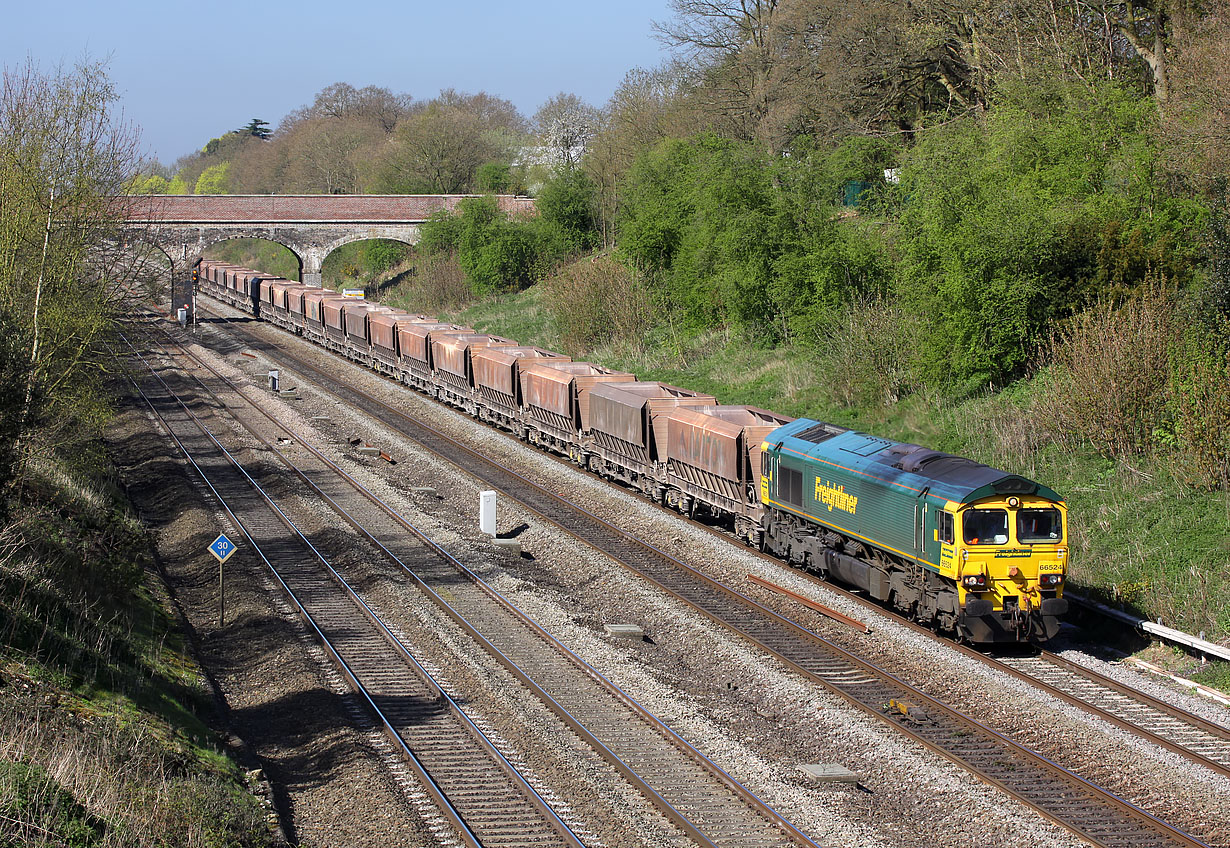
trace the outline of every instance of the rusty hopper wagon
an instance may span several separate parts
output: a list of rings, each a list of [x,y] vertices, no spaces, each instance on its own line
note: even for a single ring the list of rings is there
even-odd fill
[[[595,387],[590,393],[590,422],[587,447],[589,469],[612,479],[618,479],[647,492],[654,491],[653,479],[659,463],[664,463],[669,453],[668,413],[679,407],[717,406],[716,398],[658,382],[635,382],[631,383],[610,383]]]
[[[555,363],[571,362],[569,357],[537,347],[527,346],[511,347],[487,347],[474,349],[471,353],[471,363],[474,388],[477,394],[478,418],[489,421],[524,438],[524,428],[520,426],[518,419],[522,405],[520,386],[520,369],[522,365],[546,360]]]
[[[332,298],[326,299],[321,302],[321,313],[326,347],[344,355],[347,348],[347,341],[345,331],[344,311],[346,304],[354,301],[351,297],[339,296]]]
[[[235,291],[237,298],[237,306],[241,309],[254,315],[260,317],[262,301],[261,294],[262,283],[275,279],[270,275],[245,270],[241,270],[235,274]]]
[[[305,335],[318,344],[326,345],[327,341],[325,326],[325,303],[342,300],[342,296],[332,290],[322,288],[304,293],[304,321]]]
[[[298,284],[292,281],[283,279],[277,279],[270,282],[264,292],[268,299],[268,310],[266,316],[276,324],[284,327],[288,325],[288,312],[286,296],[288,289]]]
[[[399,360],[404,381],[413,387],[433,397],[439,396],[433,372],[432,351],[431,343],[433,336],[438,334],[457,333],[476,333],[474,329],[446,322],[428,323],[411,323],[398,324],[397,333]]]
[[[285,288],[286,321],[288,328],[300,334],[304,333],[305,311],[305,296],[312,291],[319,291],[318,287],[301,284],[296,284]]]
[[[693,515],[702,503],[712,515],[732,518],[735,534],[754,545],[759,545],[763,508],[759,497],[762,442],[771,432],[794,419],[773,412],[748,406],[707,406],[672,409],[667,418],[669,441],[663,489],[657,499],[687,515]]]
[[[284,327],[288,326],[286,302],[286,288],[297,285],[292,281],[282,278],[265,279],[261,289],[262,309],[262,316],[270,320],[276,325]]]
[[[400,324],[435,322],[435,319],[419,314],[409,314],[396,309],[383,312],[372,312],[368,317],[369,336],[371,344],[371,363],[373,367],[382,372],[396,377],[399,372],[398,329]]]
[[[523,365],[520,370],[520,383],[527,440],[580,462],[584,459],[579,443],[580,433],[589,427],[590,391],[597,385],[609,382],[629,382],[637,380],[635,375],[584,362],[552,362],[534,362]]]
[[[513,347],[519,345],[516,341],[498,336],[473,333],[450,333],[446,334],[433,334],[431,342],[433,371],[441,400],[474,414],[476,410],[472,378],[471,354],[474,349],[486,347]]]
[[[369,327],[369,319],[372,314],[392,312],[391,308],[372,303],[365,300],[351,298],[343,305],[343,317],[349,357],[368,364],[371,359],[371,345]]]

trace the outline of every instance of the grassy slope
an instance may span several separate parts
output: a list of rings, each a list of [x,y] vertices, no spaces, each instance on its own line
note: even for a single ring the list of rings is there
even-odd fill
[[[59,466],[49,466],[29,485],[5,532],[0,571],[0,844],[129,845],[263,845],[271,842],[264,811],[244,786],[241,770],[219,750],[215,735],[200,718],[213,710],[211,698],[172,616],[149,554],[148,538],[119,493],[107,480],[79,483]]]
[[[1058,450],[1054,445],[1031,446],[1028,423],[1012,399],[1031,390],[1026,384],[1009,393],[976,398],[951,406],[917,395],[889,409],[855,409],[831,404],[806,353],[795,350],[758,350],[729,337],[711,336],[686,342],[667,338],[649,339],[644,349],[606,348],[592,351],[586,359],[636,373],[642,379],[659,380],[715,395],[723,403],[750,404],[797,416],[814,417],[890,437],[960,454],[1045,482],[1066,496],[1071,510],[1073,583],[1078,589],[1121,601],[1143,615],[1223,641],[1230,638],[1230,496],[1198,490],[1183,484],[1164,463],[1150,462],[1138,466],[1109,462],[1091,452]],[[524,342],[559,349],[558,338],[535,287],[525,292],[481,303],[451,318]]]

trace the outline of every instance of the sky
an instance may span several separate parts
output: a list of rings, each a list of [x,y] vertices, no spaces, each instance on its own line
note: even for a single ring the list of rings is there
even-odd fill
[[[511,101],[528,117],[553,94],[568,91],[595,105],[604,105],[629,69],[658,65],[668,54],[652,33],[652,22],[670,18],[668,0],[621,0],[612,4],[554,0],[493,1],[349,0],[325,3],[314,0],[218,0],[196,3],[143,0],[17,0],[6,2],[0,34],[0,62],[9,70],[32,59],[45,73],[86,60],[105,62],[126,119],[139,128],[143,155],[168,163],[203,146],[209,140],[259,117],[275,127],[284,114],[312,102],[316,93],[335,81],[361,88],[370,84],[425,100],[447,87],[471,93],[482,91]]]

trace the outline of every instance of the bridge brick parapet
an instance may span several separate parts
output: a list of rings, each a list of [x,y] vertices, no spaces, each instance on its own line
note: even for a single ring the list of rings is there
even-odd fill
[[[388,239],[415,245],[419,238],[419,226],[437,212],[455,210],[460,202],[474,195],[141,195],[118,199],[128,224],[128,235],[157,244],[172,262],[172,278],[183,277],[183,270],[200,259],[204,250],[212,244],[236,238],[256,238],[274,241],[290,249],[300,261],[300,280],[313,285],[321,285],[321,268],[327,255],[345,243],[369,239]],[[534,214],[535,206],[533,198],[508,195],[495,195],[498,208],[510,214]]]
[[[461,201],[473,195],[143,195],[126,198],[127,219],[134,223],[148,223],[152,225],[199,223],[232,223],[253,224],[331,222],[398,224],[422,223],[435,213],[443,210],[454,211]],[[501,211],[513,214],[534,212],[533,198],[498,194],[495,198]]]

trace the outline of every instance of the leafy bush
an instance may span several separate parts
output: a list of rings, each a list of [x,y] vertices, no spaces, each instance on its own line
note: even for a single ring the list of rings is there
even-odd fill
[[[475,180],[478,190],[482,192],[499,193],[504,193],[508,192],[512,184],[511,166],[506,163],[497,161],[482,164],[476,171]]]
[[[456,215],[446,210],[441,210],[431,215],[420,227],[420,238],[417,246],[420,251],[429,255],[434,254],[454,252],[459,248],[463,225],[460,215]]]
[[[741,326],[772,322],[767,293],[779,229],[774,225],[773,186],[763,155],[751,145],[709,135],[687,140],[669,139],[637,159],[630,172],[619,221],[620,247],[636,267],[646,271],[656,292],[685,325],[697,329],[729,324]]]
[[[1005,91],[994,111],[925,131],[906,159],[902,172],[901,269],[896,282],[899,296],[928,323],[920,353],[926,376],[937,383],[1002,384],[1025,371],[1050,323],[1076,311],[1095,299],[1121,297],[1140,289],[1152,274],[1182,287],[1190,278],[1195,258],[1193,233],[1202,215],[1193,202],[1167,199],[1157,186],[1151,130],[1157,112],[1148,101],[1109,85],[1097,92],[1057,84],[1051,87]]]
[[[536,206],[543,224],[557,228],[569,242],[572,252],[593,248],[597,242],[597,187],[585,172],[578,167],[566,167],[559,170],[547,180],[536,198]]]
[[[383,239],[377,239],[364,242],[366,263],[367,268],[376,273],[387,271],[405,260],[411,249],[408,245],[395,241]]]
[[[687,140],[668,140],[636,161],[629,174],[619,221],[621,250],[647,274],[658,297],[686,326],[696,330],[729,327],[749,330],[765,341],[811,339],[833,311],[855,298],[877,294],[887,288],[892,262],[879,225],[841,218],[834,204],[839,183],[849,172],[860,175],[887,160],[889,146],[869,140],[834,153],[821,153],[800,142],[791,158],[773,159],[752,145],[707,135]]]
[[[519,290],[538,280],[546,271],[577,248],[568,233],[555,223],[538,218],[511,218],[499,210],[495,198],[489,196],[461,200],[457,214],[437,213],[422,225],[419,249],[429,255],[454,255],[470,281],[475,293],[484,294]]]
[[[601,255],[581,259],[565,267],[544,282],[547,307],[559,330],[562,341],[567,350],[587,352],[602,344],[639,339],[650,323],[651,310],[648,295],[637,276],[623,264],[608,256]]]

